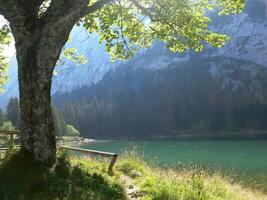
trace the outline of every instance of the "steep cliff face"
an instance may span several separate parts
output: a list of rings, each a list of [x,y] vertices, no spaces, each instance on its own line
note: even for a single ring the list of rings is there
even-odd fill
[[[262,65],[267,66],[267,0],[258,0],[254,1],[248,0],[245,11],[236,17],[232,16],[216,17],[216,18],[212,25],[214,29],[220,32],[229,34],[231,37],[231,41],[226,45],[222,48],[212,53],[208,50],[209,56],[216,55],[251,61],[258,64]]]
[[[213,16],[214,21],[211,25],[211,28],[221,33],[227,33],[232,39],[223,48],[219,49],[208,47],[204,52],[197,54],[190,52],[177,55],[169,52],[162,43],[157,43],[147,50],[143,50],[133,58],[126,62],[110,62],[109,57],[105,51],[104,46],[98,44],[98,37],[95,35],[88,35],[83,29],[77,28],[73,31],[73,41],[68,45],[70,46],[78,47],[80,53],[85,55],[88,59],[88,64],[80,67],[72,67],[76,65],[70,62],[65,65],[60,72],[54,79],[54,91],[70,91],[81,86],[95,83],[102,79],[103,75],[111,69],[115,69],[119,66],[130,62],[134,68],[143,67],[151,69],[161,69],[174,62],[179,62],[189,60],[193,57],[197,56],[214,57],[226,57],[249,61],[265,66],[267,62],[267,6],[266,0],[259,0],[255,1],[248,1],[248,2],[245,12],[237,16]],[[73,81],[76,77],[79,77],[78,81]],[[70,80],[65,82],[61,79]]]
[[[58,66],[56,70],[57,72],[53,79],[52,94],[63,92],[69,92],[84,86],[89,86],[101,80],[106,73],[126,64],[131,63],[134,68],[160,69],[164,68],[172,63],[176,63],[188,61],[193,57],[200,56],[209,58],[216,57],[225,57],[252,62],[260,65],[267,66],[267,0],[247,1],[247,6],[245,12],[237,16],[227,16],[221,17],[213,16],[214,21],[211,27],[216,31],[230,35],[231,41],[221,49],[216,49],[209,47],[203,52],[199,54],[188,52],[179,55],[170,53],[162,43],[157,43],[147,50],[142,50],[133,58],[126,62],[111,62],[105,50],[104,45],[99,45],[97,35],[89,35],[81,28],[75,27],[71,36],[72,40],[66,47],[76,47],[79,54],[87,56],[87,64],[78,66],[71,61],[66,61],[63,66]],[[10,81],[6,86],[6,91],[4,95],[0,96],[1,100],[0,105],[4,106],[10,97],[18,95],[17,66],[14,58],[11,63],[10,72],[11,76]]]

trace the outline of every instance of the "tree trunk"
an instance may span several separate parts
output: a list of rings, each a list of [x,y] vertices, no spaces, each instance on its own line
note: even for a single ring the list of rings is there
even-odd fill
[[[52,55],[54,52],[39,50],[46,47],[39,47],[38,41],[34,40],[30,41],[24,41],[25,44],[17,47],[17,55],[19,75],[20,104],[21,110],[21,117],[22,123],[21,148],[34,154],[36,160],[47,163],[50,166],[56,163],[56,144],[55,137],[53,133],[54,128],[53,123],[51,107],[51,99],[50,95],[53,72],[54,67],[57,61],[58,56]],[[40,55],[41,51],[43,55]]]
[[[10,27],[15,40],[16,52],[17,54],[19,81],[21,116],[21,148],[32,153],[36,160],[46,163],[51,167],[56,163],[56,143],[55,139],[51,107],[51,99],[50,95],[53,71],[62,49],[67,41],[69,35],[73,27],[81,17],[85,14],[89,1],[85,0],[71,1],[73,0],[58,0],[52,2],[46,12],[39,16],[39,3],[44,1],[33,1],[37,4],[27,5],[21,4],[17,5],[10,1],[7,2],[8,11],[5,16],[10,23]]]
[[[39,77],[38,76],[38,70],[34,69],[36,66],[27,66],[31,68],[32,72],[28,74],[27,70],[20,69],[19,77],[20,91],[20,99],[21,111],[22,127],[21,146],[22,148],[33,152],[37,160],[46,161],[50,164],[55,162],[56,157],[56,146],[55,137],[53,134],[53,124],[51,112],[50,87],[51,79],[52,77],[48,74],[42,78]],[[39,78],[34,79],[31,77],[37,77]]]

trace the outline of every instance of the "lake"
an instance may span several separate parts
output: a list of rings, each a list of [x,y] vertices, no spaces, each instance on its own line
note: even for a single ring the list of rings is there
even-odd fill
[[[241,180],[254,187],[262,188],[267,192],[267,140],[259,141],[260,140],[222,141],[223,140],[199,141],[196,140],[192,141],[183,141],[175,139],[164,139],[160,140],[142,140],[120,141],[100,141],[94,142],[84,147],[87,148],[96,150],[114,152],[119,154],[125,151],[134,149],[139,153],[144,156],[144,158],[162,167],[168,167],[179,168],[195,164],[202,166],[202,167],[210,170],[219,169],[226,174],[232,176],[237,180]]]

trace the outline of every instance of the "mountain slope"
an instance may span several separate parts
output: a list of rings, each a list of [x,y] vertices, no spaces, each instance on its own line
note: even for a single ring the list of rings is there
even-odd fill
[[[52,94],[59,92],[69,92],[73,90],[84,86],[88,86],[101,80],[104,75],[111,70],[115,69],[119,66],[126,64],[124,63],[132,62],[134,67],[159,68],[163,68],[169,64],[178,60],[188,60],[195,56],[195,54],[191,52],[177,55],[171,54],[164,46],[164,44],[157,43],[150,50],[143,50],[131,60],[126,62],[120,62],[118,61],[114,63],[110,62],[109,57],[105,51],[103,45],[98,45],[98,37],[95,35],[88,35],[84,29],[75,27],[71,35],[72,41],[66,47],[76,47],[79,49],[78,53],[85,55],[88,59],[88,63],[79,67],[71,61],[66,61],[63,66],[56,67],[57,75],[54,76],[52,90]],[[225,17],[212,16],[214,21],[211,28],[219,32],[229,34],[232,39],[227,45],[220,49],[216,49],[209,47],[200,55],[208,57],[219,56],[227,57],[249,61],[266,66],[267,60],[267,19],[267,4],[266,0],[255,0],[251,1],[247,1],[246,11],[237,16],[223,16]],[[11,79],[6,88],[6,93],[0,97],[0,106],[4,106],[10,97],[18,95],[17,70],[16,62],[13,58],[10,70]],[[146,59],[142,56],[145,52],[151,55],[151,59]]]
[[[61,111],[67,122],[74,125],[81,131],[82,135],[89,137],[128,137],[161,136],[181,134],[185,131],[196,134],[224,131],[266,130],[267,106],[267,69],[255,63],[228,58],[217,57],[211,58],[198,57],[189,61],[179,62],[174,62],[162,69],[133,68],[131,62],[105,75],[101,81],[94,85],[85,87],[66,93],[59,93],[54,95],[54,101]]]

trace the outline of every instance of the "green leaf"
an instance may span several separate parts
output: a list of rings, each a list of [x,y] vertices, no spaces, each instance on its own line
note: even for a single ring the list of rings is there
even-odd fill
[[[245,0],[158,0],[116,0],[111,3],[106,5],[101,9],[86,16],[81,23],[87,29],[89,33],[97,33],[100,37],[100,43],[105,42],[106,50],[111,56],[112,60],[119,59],[126,59],[135,54],[141,48],[149,48],[155,40],[160,40],[166,43],[168,48],[174,52],[182,52],[191,49],[198,51],[202,51],[206,43],[218,48],[223,46],[229,39],[228,35],[212,32],[209,28],[211,20],[207,15],[207,11],[214,10],[220,15],[224,14],[239,14],[244,8]]]
[[[3,86],[6,82],[8,80],[7,71],[8,67],[8,63],[7,59],[4,54],[4,46],[9,45],[11,41],[10,30],[8,26],[6,25],[2,25],[4,26],[0,27],[0,93],[3,92]]]

